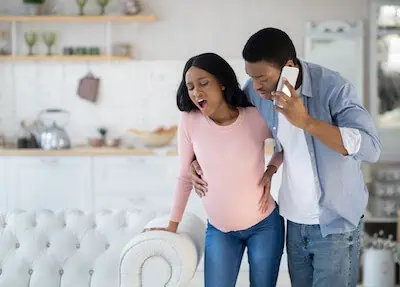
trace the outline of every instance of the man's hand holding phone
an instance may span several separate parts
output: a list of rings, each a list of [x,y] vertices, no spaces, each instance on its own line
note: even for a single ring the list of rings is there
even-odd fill
[[[276,91],[285,93],[287,96],[291,96],[290,91],[286,85],[285,86],[284,79],[286,79],[292,86],[296,85],[299,74],[299,69],[296,67],[284,66],[282,69],[279,80],[278,82]],[[276,101],[274,99],[274,104],[277,105]],[[278,105],[279,107],[279,102]]]
[[[311,117],[308,113],[303,103],[302,99],[293,86],[289,82],[287,79],[283,79],[283,83],[289,89],[290,96],[286,94],[282,91],[277,91],[272,93],[273,99],[276,104],[275,106],[276,110],[283,114],[289,122],[295,126],[304,130],[308,125],[311,121]]]

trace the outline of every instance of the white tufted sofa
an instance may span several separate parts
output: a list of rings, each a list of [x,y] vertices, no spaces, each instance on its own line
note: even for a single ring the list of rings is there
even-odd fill
[[[188,214],[184,219],[176,235],[159,231],[140,233],[146,227],[164,225],[167,221],[166,217],[158,218],[155,213],[136,210],[104,210],[93,213],[86,213],[76,210],[67,210],[56,212],[45,210],[30,212],[17,210],[7,213],[0,213],[0,287],[129,287],[188,286],[201,258],[204,247],[205,223],[194,215]]]

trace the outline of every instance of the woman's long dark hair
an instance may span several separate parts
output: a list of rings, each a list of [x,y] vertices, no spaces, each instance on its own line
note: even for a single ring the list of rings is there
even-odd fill
[[[190,99],[186,84],[185,77],[188,70],[192,67],[196,67],[206,71],[216,77],[220,84],[225,87],[224,96],[225,101],[232,107],[247,107],[252,106],[246,95],[241,89],[234,71],[230,65],[221,57],[213,53],[205,53],[193,57],[188,60],[184,68],[181,82],[177,92],[177,106],[180,111],[189,112],[198,108]]]

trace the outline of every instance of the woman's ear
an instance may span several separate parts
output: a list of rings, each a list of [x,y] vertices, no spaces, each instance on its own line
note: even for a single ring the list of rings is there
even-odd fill
[[[292,61],[294,60],[288,60],[285,65],[285,66],[294,67],[295,65],[296,64]]]
[[[224,85],[223,87],[222,85],[221,88],[224,92],[225,88]]]

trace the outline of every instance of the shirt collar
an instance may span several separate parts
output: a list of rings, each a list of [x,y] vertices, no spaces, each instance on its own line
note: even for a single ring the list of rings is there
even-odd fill
[[[301,94],[308,97],[312,97],[312,91],[311,78],[308,63],[302,60],[298,59],[299,62],[301,66],[302,78],[302,85]]]

